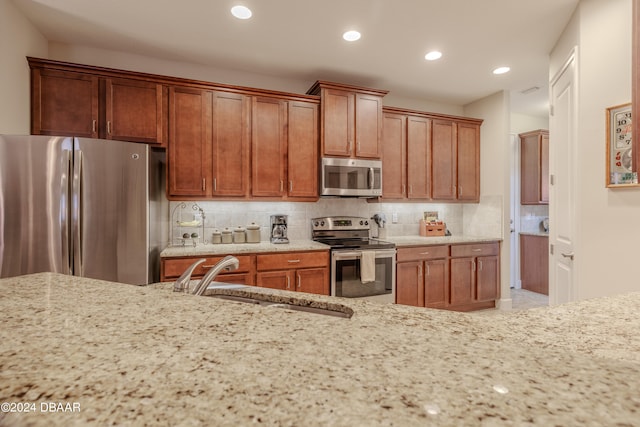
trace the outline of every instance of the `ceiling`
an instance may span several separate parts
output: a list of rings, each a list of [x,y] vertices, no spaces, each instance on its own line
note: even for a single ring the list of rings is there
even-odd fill
[[[389,90],[398,96],[463,105],[502,90],[511,90],[513,113],[548,115],[548,56],[580,0],[246,0],[12,0],[49,41],[90,46],[166,59],[305,81],[328,80]],[[237,4],[247,5],[254,12],[250,20],[238,20],[229,13],[231,7]],[[343,31],[355,29],[362,33],[361,40],[350,43],[342,39]],[[424,54],[433,49],[443,51],[443,57],[436,61],[425,61]],[[493,69],[504,64],[512,68],[509,73],[497,76],[492,74]],[[532,87],[541,88],[529,94],[520,93]]]

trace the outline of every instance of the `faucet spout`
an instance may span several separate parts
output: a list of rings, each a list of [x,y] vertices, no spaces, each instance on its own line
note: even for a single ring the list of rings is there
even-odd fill
[[[194,295],[202,295],[205,291],[209,285],[215,278],[218,274],[224,270],[229,271],[236,270],[239,266],[239,262],[238,258],[229,255],[224,258],[220,261],[207,272],[201,280],[196,286],[193,292]]]
[[[189,283],[191,279],[191,276],[196,267],[206,261],[206,259],[199,259],[186,269],[183,273],[176,281],[174,285],[174,292],[189,292]]]

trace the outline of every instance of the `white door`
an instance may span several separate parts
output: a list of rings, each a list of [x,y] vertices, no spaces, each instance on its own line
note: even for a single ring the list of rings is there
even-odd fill
[[[549,301],[551,305],[559,304],[577,299],[575,286],[576,278],[574,273],[576,227],[576,217],[577,135],[577,51],[575,47],[564,66],[552,80],[550,86],[551,97],[550,134],[550,201],[549,205],[551,253],[549,263]]]

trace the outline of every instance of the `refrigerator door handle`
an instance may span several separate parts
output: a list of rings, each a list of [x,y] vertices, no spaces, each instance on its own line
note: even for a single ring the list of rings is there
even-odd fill
[[[67,270],[67,274],[71,273],[73,269],[71,253],[72,240],[71,233],[71,228],[69,219],[71,208],[70,182],[73,173],[72,152],[65,149],[66,159],[66,170],[63,171],[61,182],[61,231],[62,253],[62,264]]]
[[[83,251],[82,244],[82,240],[83,220],[82,216],[83,204],[83,162],[82,151],[76,148],[74,151],[75,160],[74,169],[73,195],[74,193],[72,208],[73,206],[73,274],[77,276],[84,277],[82,258]]]

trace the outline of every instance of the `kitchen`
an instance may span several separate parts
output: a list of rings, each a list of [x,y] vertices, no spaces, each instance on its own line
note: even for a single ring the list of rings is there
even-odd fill
[[[463,206],[455,205],[454,206],[448,205],[442,208],[436,206],[434,210],[453,209],[451,213],[447,212],[443,213],[443,218],[446,218],[448,226],[450,222],[454,234],[464,232],[466,227],[471,230],[485,230],[486,221],[479,221],[483,213],[488,212],[493,221],[490,223],[491,227],[499,230],[498,236],[508,235],[503,231],[505,222],[500,213],[506,210],[503,208],[505,191],[505,182],[501,177],[501,171],[492,170],[491,166],[486,165],[480,168],[483,174],[481,181],[482,189],[481,193],[489,196],[489,202],[476,205]],[[293,203],[275,204],[275,208],[268,207],[263,210],[268,213],[291,213],[292,219],[296,221],[292,225],[292,233],[298,232],[300,237],[307,237],[302,233],[308,233],[308,219],[326,215],[342,214],[347,211],[351,212],[353,211],[358,212],[364,209],[371,209],[370,205],[365,202],[354,200],[345,205],[346,209],[336,212],[331,212],[330,202],[326,202],[327,206],[320,206],[320,209],[327,209],[317,213],[312,212],[314,208],[304,202],[300,208],[298,203]],[[506,140],[509,129],[505,132],[499,125],[503,117],[500,106],[495,110],[486,106],[502,105],[505,100],[503,95],[496,95],[488,98],[481,103],[469,106],[469,110],[468,115],[472,117],[479,117],[485,120],[482,127],[482,141],[501,140]],[[592,296],[598,296],[605,291],[616,293],[624,292],[632,289],[633,284],[625,280],[613,280],[613,286],[608,286],[606,290],[601,286],[596,286],[602,282],[590,284],[599,280],[601,273],[596,272],[593,276],[588,270],[580,274],[580,285],[585,287],[583,294],[581,294],[581,299]],[[390,223],[394,212],[399,212],[399,226],[408,228],[407,234],[416,233],[409,230],[412,226],[417,232],[417,219],[426,208],[416,206],[415,208],[409,207],[411,213],[404,219],[403,210],[407,204],[398,204],[401,206],[395,206],[385,206],[384,209],[390,219]],[[611,201],[616,207],[616,212],[619,214],[633,216],[633,191],[623,193],[611,193]],[[24,130],[28,128],[28,105],[27,105],[22,114],[14,120],[8,121],[8,124],[2,130],[3,134],[15,129],[14,133],[25,133]],[[73,62],[93,62],[86,60],[90,55],[90,52],[85,50],[85,61],[74,57],[78,52],[82,52],[84,48],[78,47],[74,47],[74,49],[66,49],[64,46],[54,45],[52,50],[60,52],[59,58],[69,60]],[[592,16],[597,16],[600,11],[598,2],[583,2],[577,20],[584,20],[585,24],[596,25],[589,20]],[[489,143],[482,144],[482,159],[501,159],[506,158],[507,154],[501,146],[495,146]],[[22,74],[26,72],[24,61],[25,53],[34,54],[26,51],[21,51],[18,59],[15,61],[21,61],[17,67],[20,71],[15,73],[15,77],[18,81],[23,80]],[[261,221],[266,225],[267,220],[263,215],[262,219],[248,217],[246,221],[222,224],[219,226],[234,226],[247,224],[256,220]],[[231,206],[225,205],[230,208],[228,216],[232,217],[238,213],[246,211],[249,204],[245,202],[237,206],[240,207],[234,211]],[[583,236],[581,241],[585,247],[586,254],[590,254],[589,236]],[[602,199],[594,200],[589,199],[589,204],[590,212],[593,212],[594,207],[598,210],[598,204],[593,202],[603,203]],[[508,285],[509,281],[504,278],[505,276],[503,271],[502,290],[502,295],[508,295],[508,288],[506,293],[504,287]],[[590,123],[600,123],[601,110],[599,107],[597,114],[594,111],[595,120],[586,122]],[[599,152],[596,148],[596,138],[586,135],[586,141],[593,141],[593,146],[591,150]],[[7,109],[11,115],[3,115],[3,117],[13,117],[13,112],[16,104],[12,104],[13,106]],[[296,218],[294,213],[300,209],[306,210],[304,215]],[[604,105],[613,105],[620,102],[613,100],[606,99]],[[593,161],[593,168],[600,167],[601,159],[596,160],[594,157]],[[602,232],[597,237],[606,239],[611,233]],[[599,264],[595,263],[586,263],[581,268],[591,269],[587,264],[594,266]],[[586,35],[583,35],[584,39],[583,43],[588,47],[589,40]],[[592,160],[586,152],[581,155],[581,159],[586,156],[585,160]],[[588,70],[583,70],[583,78],[589,78],[589,74],[584,74]],[[20,103],[22,98],[29,98],[27,97],[16,97],[16,102]],[[595,181],[595,178],[589,177],[584,182]],[[627,262],[626,265],[633,269],[633,262]],[[20,129],[16,129],[17,123],[24,123]],[[509,263],[503,261],[501,264],[504,269]],[[479,113],[476,111],[488,108],[485,113]],[[597,147],[601,146],[602,141],[598,137]],[[598,177],[597,184],[601,184],[600,174],[596,174]],[[632,251],[621,251],[622,254],[633,253]],[[585,191],[591,191],[591,187],[596,187],[595,183],[587,190],[585,187]],[[14,89],[9,88],[7,93],[13,93]],[[394,231],[391,227],[388,232],[393,235]],[[617,246],[618,245],[627,243],[616,241]],[[625,277],[628,275],[617,272],[613,274],[620,274]],[[274,209],[280,207],[286,210],[283,211]],[[614,227],[614,224],[607,224],[606,227]],[[497,217],[493,214],[496,210],[499,212]],[[67,55],[62,55],[63,50],[67,52]],[[459,111],[449,112],[453,114],[459,113]],[[584,221],[589,221],[591,218],[584,218]],[[392,223],[389,227],[398,226]],[[601,194],[607,194],[603,189]],[[18,15],[17,22],[21,19]],[[367,211],[368,216],[372,211]],[[94,55],[99,51],[93,51]],[[420,107],[418,108],[423,110],[426,108]],[[298,92],[303,94],[304,90]],[[607,262],[606,259],[600,262]],[[28,100],[23,100],[28,104]],[[602,105],[599,101],[597,105]],[[214,207],[211,211],[216,211]],[[481,215],[476,218],[476,214]],[[452,227],[456,227],[457,222],[457,230]],[[77,53],[71,53],[72,50]],[[41,57],[46,55],[40,54]],[[114,59],[115,63],[119,62]],[[326,203],[321,201],[320,204]],[[378,208],[374,212],[378,212]],[[211,217],[215,218],[215,214]],[[119,55],[112,55],[116,57]],[[129,68],[124,66],[122,68]],[[266,85],[259,85],[263,87]]]

